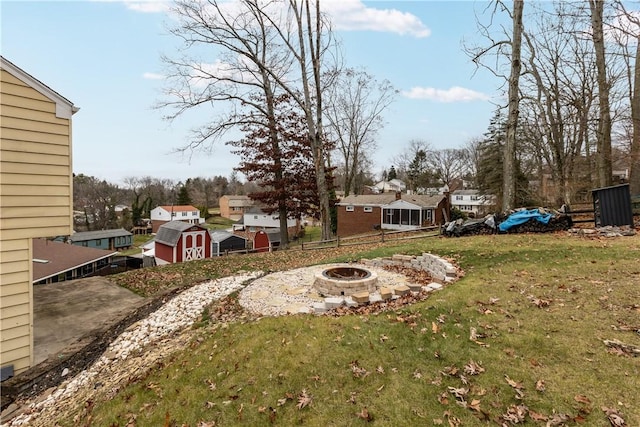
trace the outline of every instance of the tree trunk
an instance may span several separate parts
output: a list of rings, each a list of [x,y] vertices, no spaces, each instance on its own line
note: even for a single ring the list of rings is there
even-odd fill
[[[630,171],[629,177],[630,191],[631,195],[640,195],[640,35],[637,41],[636,55],[635,60],[633,96],[631,102],[631,110],[633,129],[633,134],[630,151]]]
[[[600,0],[589,0],[591,14],[592,36],[596,57],[597,76],[599,105],[599,120],[597,130],[597,155],[596,159],[597,167],[598,185],[601,187],[611,186],[612,182],[611,127],[611,119],[609,99],[609,84],[607,78],[603,26],[603,15],[604,1]]]
[[[508,95],[508,112],[507,129],[504,156],[503,187],[503,202],[502,206],[504,213],[515,207],[516,185],[516,133],[519,111],[519,80],[521,69],[521,62],[520,58],[523,27],[522,18],[523,12],[524,0],[515,0],[513,6],[513,38],[511,43],[512,51]]]
[[[312,24],[312,17],[309,5],[309,0],[301,0],[305,11],[307,23],[307,32],[312,68],[312,73],[316,90],[315,99],[312,99],[307,66],[307,58],[305,47],[305,42],[302,11],[297,9],[297,4],[296,0],[290,0],[292,8],[296,11],[297,26],[300,49],[298,57],[301,72],[305,105],[305,114],[309,131],[309,140],[313,154],[319,203],[319,210],[321,225],[321,235],[323,240],[329,240],[332,236],[330,213],[330,203],[329,190],[326,179],[325,153],[322,135],[322,101],[320,79],[320,51],[321,25],[320,0],[316,0],[316,24],[315,33]],[[315,105],[315,111],[312,110]]]

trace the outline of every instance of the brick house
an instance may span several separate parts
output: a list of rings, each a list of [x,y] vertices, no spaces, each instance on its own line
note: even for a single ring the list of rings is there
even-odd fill
[[[444,224],[449,217],[449,202],[448,195],[438,195],[432,196],[403,194],[399,193],[386,193],[371,195],[352,195],[345,198],[336,204],[337,208],[338,226],[337,235],[341,237],[358,234],[367,233],[377,229],[398,230],[408,230],[428,226]]]

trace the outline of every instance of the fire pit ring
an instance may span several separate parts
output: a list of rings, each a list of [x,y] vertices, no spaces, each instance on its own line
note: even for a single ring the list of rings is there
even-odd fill
[[[336,265],[325,269],[315,275],[314,288],[322,295],[349,296],[359,292],[376,292],[377,286],[378,276],[376,272],[360,267],[355,267],[351,265]]]

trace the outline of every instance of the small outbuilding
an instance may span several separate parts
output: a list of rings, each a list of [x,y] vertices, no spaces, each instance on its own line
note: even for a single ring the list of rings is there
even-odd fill
[[[226,231],[215,231],[211,232],[212,244],[212,252],[211,256],[221,256],[228,252],[240,251],[247,249],[247,239],[241,236],[230,233]]]
[[[121,250],[129,248],[133,245],[133,233],[121,228],[119,229],[101,230],[81,232],[77,232],[69,237],[69,241],[74,245],[106,250]]]
[[[155,255],[157,264],[176,263],[207,258],[211,257],[211,236],[206,228],[198,224],[190,224],[186,222],[178,221],[170,221],[160,226],[155,239]]]
[[[267,230],[261,230],[257,232],[254,236],[253,243],[253,249],[258,252],[270,252],[277,249],[279,247],[281,240],[280,233],[280,229],[269,229]]]

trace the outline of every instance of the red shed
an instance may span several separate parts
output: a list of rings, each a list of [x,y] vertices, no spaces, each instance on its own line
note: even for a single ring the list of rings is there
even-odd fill
[[[211,257],[211,237],[207,229],[200,225],[195,225],[180,221],[171,221],[160,226],[155,239],[155,255],[156,259],[169,263],[175,263],[207,258]]]
[[[280,244],[281,240],[280,235],[280,229],[261,230],[257,232],[254,237],[253,242],[253,249],[259,252],[263,252],[272,251],[276,249]]]

